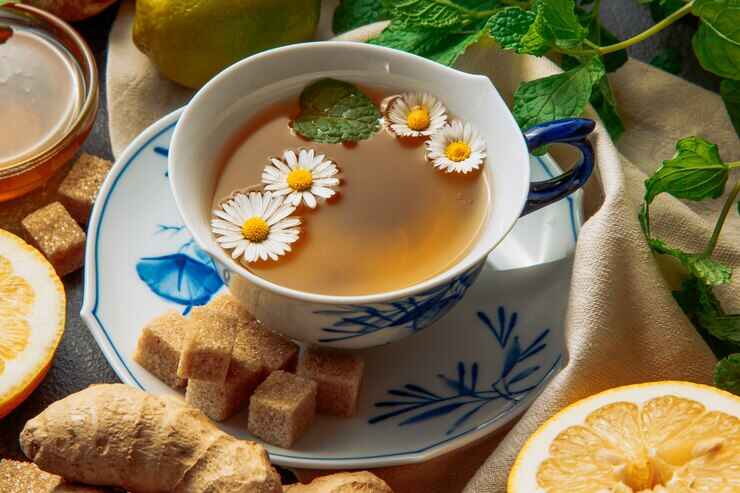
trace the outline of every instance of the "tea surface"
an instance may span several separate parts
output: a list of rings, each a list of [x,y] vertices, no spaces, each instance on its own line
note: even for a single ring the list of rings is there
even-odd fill
[[[422,140],[397,139],[382,130],[369,139],[349,144],[322,144],[305,140],[291,132],[290,121],[299,111],[295,104],[279,104],[268,109],[247,125],[227,149],[213,204],[214,209],[232,192],[260,183],[262,170],[269,162],[268,156],[280,156],[287,149],[312,148],[337,164],[341,181],[336,195],[313,210],[303,206],[296,211],[302,222],[300,239],[292,245],[292,250],[277,261],[250,263],[247,268],[262,278],[286,287],[319,294],[351,296],[371,294],[404,288],[426,280],[445,270],[463,257],[475,241],[486,217],[489,200],[487,185],[483,173],[461,174],[439,172],[425,158]]]
[[[76,66],[54,41],[31,32],[17,30],[7,42],[0,45],[0,139],[0,169],[40,152],[60,138],[73,122],[82,103],[82,95],[79,88],[81,76]]]

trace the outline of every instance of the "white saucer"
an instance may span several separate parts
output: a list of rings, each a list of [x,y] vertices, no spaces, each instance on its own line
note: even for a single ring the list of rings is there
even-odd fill
[[[578,195],[523,218],[490,258],[482,274],[463,301],[436,325],[393,344],[364,351],[366,370],[357,417],[349,419],[321,417],[292,450],[267,445],[273,463],[289,467],[331,469],[358,469],[420,462],[462,446],[496,430],[520,414],[567,361],[563,330],[571,267],[571,256],[580,224],[580,203]],[[148,128],[126,149],[104,183],[90,221],[86,257],[84,305],[81,314],[114,370],[123,382],[156,394],[176,394],[131,359],[141,327],[150,319],[171,307],[186,312],[193,306],[205,303],[222,287],[209,259],[194,245],[177,212],[167,180],[167,148],[179,114],[179,109]],[[561,172],[548,157],[532,159],[532,179],[542,179]],[[248,439],[244,413],[221,426],[229,432]]]

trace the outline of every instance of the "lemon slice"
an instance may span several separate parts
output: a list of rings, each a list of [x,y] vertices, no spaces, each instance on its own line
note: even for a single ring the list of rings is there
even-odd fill
[[[28,396],[42,380],[48,370],[64,330],[65,316],[65,295],[62,283],[53,268],[40,252],[13,234],[0,229],[0,418],[6,415]]]
[[[527,441],[517,457],[508,479],[508,493],[740,493],[740,398],[713,387],[685,382],[666,381],[615,388],[579,401],[564,409],[544,423]]]

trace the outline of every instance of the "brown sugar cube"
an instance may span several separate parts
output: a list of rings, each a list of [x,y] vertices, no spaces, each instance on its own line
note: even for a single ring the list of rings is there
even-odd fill
[[[248,406],[249,399],[255,389],[267,376],[267,371],[260,356],[250,343],[247,331],[239,327],[235,338],[230,365],[225,382],[212,382],[190,378],[186,392],[186,401],[201,410],[208,416],[217,421],[222,421],[230,417]]]
[[[25,217],[21,222],[26,233],[34,244],[50,261],[59,275],[63,276],[80,268],[84,262],[85,233],[60,202],[54,202],[39,209]]]
[[[251,397],[249,407],[248,428],[249,432],[269,443],[286,448],[290,447],[310,426],[314,422],[315,414],[317,385],[313,381],[282,371],[275,371],[259,386]]]
[[[95,199],[102,184],[112,166],[111,162],[89,154],[83,153],[77,160],[58,188],[60,199],[75,219],[82,224],[87,224]]]
[[[299,353],[299,349],[298,345],[282,336],[266,328],[255,320],[247,325],[246,329],[248,342],[261,357],[269,373],[274,371],[281,370],[291,372],[295,369]]]
[[[364,369],[364,362],[359,356],[348,353],[316,348],[307,348],[299,361],[297,373],[318,383],[317,408],[318,413],[347,417],[353,416],[356,412],[359,392]]]
[[[253,316],[234,296],[229,293],[222,293],[213,298],[207,306],[210,308],[231,316],[235,317],[241,322],[247,322],[255,319]]]
[[[186,386],[187,380],[177,375],[177,371],[184,338],[189,326],[187,320],[177,311],[171,310],[155,318],[144,327],[137,343],[137,347],[133,357],[135,361],[152,373],[166,384],[173,388],[180,388]]]
[[[188,326],[177,371],[177,375],[182,378],[191,378],[216,382],[224,382],[230,365],[233,346],[236,334],[237,323],[234,318],[205,307],[197,307],[192,310],[188,319]]]

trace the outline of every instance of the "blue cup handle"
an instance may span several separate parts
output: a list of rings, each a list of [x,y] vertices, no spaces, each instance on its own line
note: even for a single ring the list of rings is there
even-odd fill
[[[572,169],[556,177],[543,181],[531,183],[527,200],[521,215],[526,215],[564,198],[582,187],[592,174],[594,163],[594,154],[593,149],[586,137],[595,129],[595,122],[589,119],[577,118],[569,118],[544,123],[526,129],[523,133],[527,146],[530,152],[545,145],[553,143],[565,143],[576,147],[581,152],[581,159]]]

